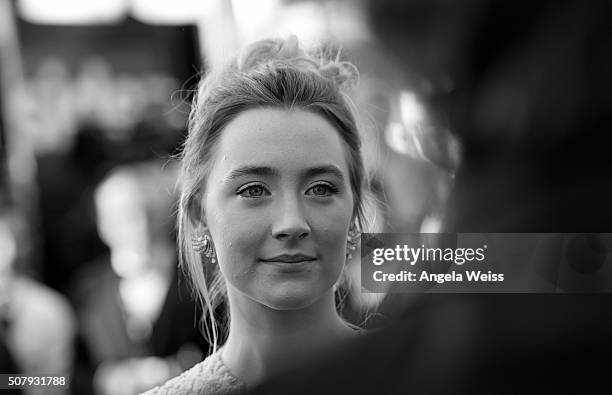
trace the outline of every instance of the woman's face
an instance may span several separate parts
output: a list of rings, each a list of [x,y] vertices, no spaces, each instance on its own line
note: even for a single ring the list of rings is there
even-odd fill
[[[354,203],[349,181],[349,172],[345,147],[337,130],[324,117],[301,110],[269,109],[253,109],[240,114],[226,126],[216,148],[211,173],[206,183],[203,199],[204,221],[213,240],[220,268],[228,286],[228,291],[244,296],[269,307],[280,310],[297,309],[309,306],[331,288],[338,279],[344,266],[347,234],[352,217]]]

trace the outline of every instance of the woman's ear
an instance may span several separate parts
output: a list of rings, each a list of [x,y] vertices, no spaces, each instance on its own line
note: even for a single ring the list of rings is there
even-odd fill
[[[200,198],[196,197],[191,200],[188,205],[188,216],[193,229],[198,229],[205,225],[206,221],[205,220],[204,210]]]

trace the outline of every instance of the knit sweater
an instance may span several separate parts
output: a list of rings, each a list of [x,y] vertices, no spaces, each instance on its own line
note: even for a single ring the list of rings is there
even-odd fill
[[[221,348],[204,360],[178,376],[157,387],[154,388],[141,395],[233,395],[242,393],[246,391],[246,387],[244,383],[237,378],[230,372],[221,359]]]

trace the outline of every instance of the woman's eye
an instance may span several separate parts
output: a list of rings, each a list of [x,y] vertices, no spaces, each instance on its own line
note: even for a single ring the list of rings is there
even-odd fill
[[[241,197],[253,198],[262,197],[270,194],[268,192],[263,186],[259,185],[251,185],[245,187],[238,191],[238,195],[243,196]]]
[[[329,196],[337,192],[337,188],[333,187],[332,185],[324,184],[317,184],[309,189],[307,192],[308,195],[321,196]]]

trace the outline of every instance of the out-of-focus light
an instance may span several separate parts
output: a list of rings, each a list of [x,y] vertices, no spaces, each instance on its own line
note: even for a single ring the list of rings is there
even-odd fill
[[[386,145],[394,151],[398,153],[407,155],[415,158],[419,156],[419,151],[415,145],[415,141],[413,137],[400,122],[392,122],[387,127],[384,134]]]
[[[366,41],[371,39],[371,32],[367,18],[364,14],[364,7],[360,6],[359,2],[337,1],[339,2],[326,2],[323,12],[325,13],[326,18],[329,22],[327,28],[332,36],[340,42],[348,43],[362,41]]]
[[[405,91],[400,92],[400,104],[401,118],[403,123],[408,127],[417,123],[421,122],[425,120],[425,112],[422,105],[419,102],[416,95],[413,93]]]
[[[395,151],[402,154],[406,154],[414,158],[424,158],[423,148],[420,139],[427,120],[425,110],[414,93],[407,91],[402,91],[399,96],[400,122],[394,122],[389,125],[385,132],[385,140],[388,146]]]
[[[461,157],[461,147],[459,142],[449,130],[435,126],[433,121],[425,106],[414,93],[407,91],[401,91],[399,98],[399,115],[400,121],[390,125],[385,132],[385,139],[388,146],[397,152],[409,155],[414,159],[427,161],[452,171],[458,167]]]
[[[131,0],[132,13],[134,17],[146,23],[153,24],[172,24],[176,25],[185,24],[194,24],[201,19],[208,13],[212,3],[210,0]]]
[[[280,0],[232,0],[232,5],[236,26],[240,29],[244,43],[249,43],[264,36],[270,34],[267,30],[272,23],[273,16],[280,6]],[[273,21],[276,23],[279,21]]]
[[[386,145],[390,148],[399,153],[405,154],[409,153],[412,146],[411,141],[408,137],[404,130],[403,126],[398,122],[392,122],[387,125],[384,133],[385,141]]]
[[[441,217],[432,215],[425,217],[422,221],[419,232],[422,233],[440,233],[442,227],[443,221]]]
[[[7,225],[1,222],[0,223],[0,279],[12,266],[14,260],[16,256],[16,242]]]
[[[301,44],[307,47],[320,43],[327,32],[328,34],[328,22],[323,7],[317,3],[301,3],[285,7],[282,12],[282,17],[279,22],[277,27],[278,33],[283,35],[294,34],[300,39]]]
[[[54,0],[19,0],[17,4],[18,11],[22,18],[30,22],[42,24],[75,25],[88,24],[111,23],[123,17],[126,13],[128,8],[128,0]]]

